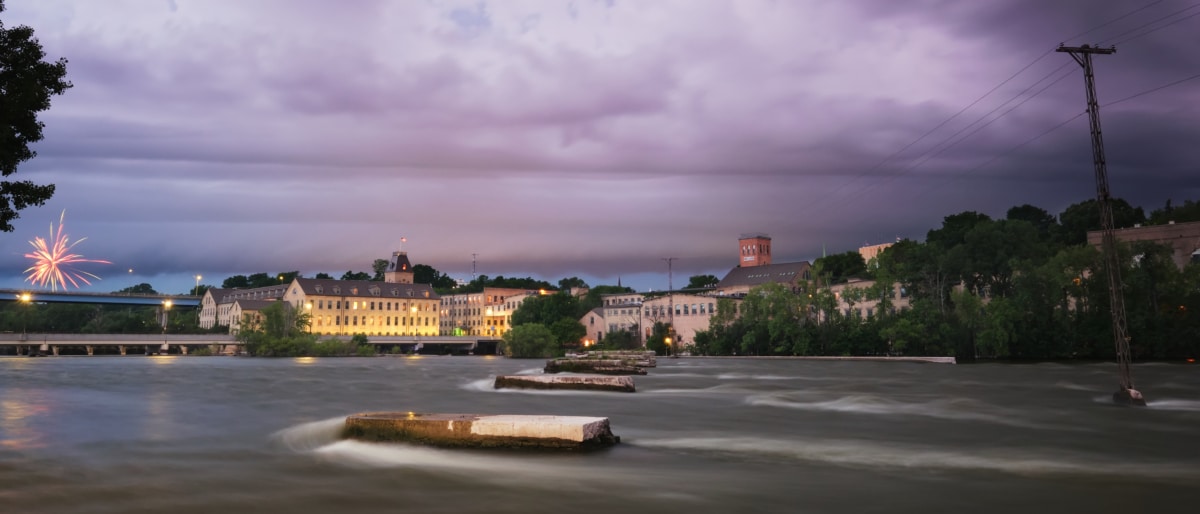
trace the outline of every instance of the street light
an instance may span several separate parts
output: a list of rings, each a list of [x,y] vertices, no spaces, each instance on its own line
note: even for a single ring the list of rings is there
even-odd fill
[[[27,292],[23,292],[18,297],[19,301],[26,306],[22,308],[22,340],[27,339],[26,329],[28,312],[29,308],[28,306],[31,302],[32,298],[31,294]]]
[[[169,353],[169,345],[167,339],[167,335],[168,315],[173,303],[171,299],[167,299],[162,302],[163,308],[162,326],[163,342],[160,352],[163,353]]]
[[[162,302],[163,308],[163,313],[162,324],[164,335],[168,324],[168,314],[173,304],[172,300],[168,299]]]
[[[194,289],[193,292],[194,295],[199,295],[199,283],[202,278],[203,277],[199,274],[198,273],[195,277],[196,284]]]
[[[305,304],[306,313],[308,316],[307,322],[308,326],[308,331],[310,335],[312,332],[312,316],[311,312],[314,304],[310,301]]]

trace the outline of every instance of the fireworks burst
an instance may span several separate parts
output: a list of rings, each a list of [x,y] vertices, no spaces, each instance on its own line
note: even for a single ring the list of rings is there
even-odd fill
[[[111,264],[111,262],[102,260],[85,259],[82,255],[71,253],[72,248],[84,241],[86,237],[70,244],[69,236],[64,232],[65,209],[61,215],[57,230],[52,221],[49,240],[37,237],[29,243],[34,247],[33,253],[26,253],[25,257],[33,260],[33,265],[24,271],[29,274],[25,280],[43,287],[48,285],[53,292],[61,286],[66,291],[68,283],[78,289],[80,281],[90,286],[89,278],[100,280],[99,276],[80,270],[73,269],[72,265],[83,263],[94,263]]]

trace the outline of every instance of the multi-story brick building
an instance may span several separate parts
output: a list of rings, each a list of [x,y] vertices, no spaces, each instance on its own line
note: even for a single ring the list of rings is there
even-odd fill
[[[444,335],[478,335],[500,338],[510,327],[512,313],[525,298],[544,293],[538,290],[507,288],[485,287],[481,292],[446,295],[440,298],[440,315],[439,334]]]
[[[438,334],[440,296],[427,284],[397,283],[370,281],[349,281],[325,279],[297,278],[290,285],[282,299],[295,309],[304,311],[311,316],[311,331],[316,334],[331,335],[347,335],[356,334],[397,336],[402,335],[430,336]]]
[[[230,327],[232,333],[237,330],[244,314],[257,312],[267,304],[254,302],[284,301],[292,308],[312,316],[310,329],[314,334],[333,335],[365,334],[370,335],[437,335],[440,324],[440,298],[430,285],[413,283],[412,266],[405,252],[392,253],[383,281],[348,281],[328,279],[298,278],[287,284],[252,289],[229,289],[209,288],[201,302],[200,325],[205,328],[221,325]]]
[[[1137,226],[1129,228],[1115,229],[1114,234],[1117,240],[1126,242],[1145,241],[1150,241],[1171,247],[1173,251],[1172,258],[1176,265],[1181,269],[1191,262],[1200,262],[1200,222],[1191,222],[1179,223],[1171,222],[1165,225]],[[1089,231],[1087,235],[1088,243],[1101,249],[1103,231]]]
[[[233,303],[237,300],[275,301],[280,299],[287,290],[288,284],[282,284],[264,287],[241,289],[208,288],[201,300],[201,309],[199,319],[199,324],[202,328],[210,329],[217,325],[231,327],[240,317],[232,314]]]

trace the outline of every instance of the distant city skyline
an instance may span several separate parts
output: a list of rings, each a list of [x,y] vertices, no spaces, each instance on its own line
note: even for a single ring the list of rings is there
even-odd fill
[[[188,0],[5,0],[4,26],[30,25],[51,60],[65,56],[72,89],[53,99],[38,157],[19,166],[15,179],[57,185],[47,205],[25,209],[0,241],[0,287],[23,288],[29,240],[42,235],[65,209],[67,230],[84,256],[113,262],[84,268],[103,278],[82,290],[106,292],[145,282],[166,293],[179,293],[235,275],[299,271],[305,276],[361,271],[403,245],[414,263],[428,264],[455,278],[470,279],[473,253],[479,274],[548,280],[579,276],[590,285],[623,283],[639,291],[667,288],[666,257],[672,257],[676,288],[694,274],[722,275],[737,264],[737,236],[750,231],[771,234],[775,263],[800,261],[904,238],[920,240],[946,216],[970,209],[1001,218],[1009,207],[1030,203],[1054,214],[1095,195],[1082,72],[1067,55],[1054,52],[1059,43],[1115,45],[1118,52],[1094,59],[1112,193],[1148,210],[1200,196],[1200,6],[1180,1],[1118,2],[1017,0],[955,4],[927,1],[538,1],[353,2]]]

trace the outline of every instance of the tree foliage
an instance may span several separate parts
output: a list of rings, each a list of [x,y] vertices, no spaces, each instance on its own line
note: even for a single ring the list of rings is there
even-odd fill
[[[414,282],[420,284],[428,284],[441,294],[445,294],[451,290],[457,285],[454,279],[448,275],[439,271],[431,266],[424,264],[417,264],[412,267]]]
[[[0,20],[0,172],[5,178],[15,173],[19,164],[35,157],[37,153],[28,146],[43,139],[44,123],[37,118],[38,113],[49,109],[52,96],[62,94],[73,85],[65,80],[67,59],[63,58],[53,62],[44,61],[45,53],[32,28],[21,25],[7,28]],[[0,231],[9,232],[13,230],[12,221],[19,217],[19,211],[31,206],[41,206],[54,194],[54,184],[39,185],[29,181],[2,180],[0,184]],[[0,0],[0,14],[5,10],[4,2]]]
[[[1062,243],[1069,245],[1078,245],[1087,243],[1087,231],[1101,230],[1101,222],[1098,204],[1095,198],[1071,205],[1058,216],[1062,232]],[[1113,198],[1110,202],[1113,218],[1114,228],[1121,228],[1131,227],[1146,221],[1144,210],[1140,207],[1133,207],[1125,200],[1118,198]]]
[[[819,273],[825,275],[831,283],[844,283],[850,278],[867,278],[867,268],[861,254],[857,251],[848,251],[843,253],[830,255],[816,259],[813,264],[814,269],[820,269]]]
[[[480,292],[486,287],[507,288],[533,290],[550,290],[554,289],[552,285],[546,281],[534,279],[530,277],[522,278],[507,278],[503,276],[499,276],[492,278],[486,275],[479,275],[475,279],[463,286],[455,288],[451,293],[456,294]]]
[[[703,275],[692,275],[689,279],[686,289],[708,289],[716,286],[719,282],[719,278],[710,274],[705,274]]]
[[[1172,205],[1172,201],[1168,199],[1163,207],[1152,211],[1147,220],[1147,224],[1158,225],[1163,225],[1173,221],[1177,223],[1192,222],[1200,221],[1200,201],[1186,200],[1182,206],[1176,206]]]
[[[560,290],[570,291],[573,288],[588,288],[588,285],[582,278],[574,277],[564,278],[559,280],[558,285]]]
[[[115,292],[118,294],[139,294],[154,295],[159,293],[148,283],[140,283],[135,285],[124,288]]]
[[[372,281],[384,281],[387,270],[390,264],[387,259],[375,259],[372,264],[372,268],[373,274],[371,278]]]
[[[222,283],[221,288],[227,289],[244,288],[257,288],[274,286],[289,283],[301,275],[298,271],[289,271],[270,274],[263,272],[252,274],[248,276],[244,275],[237,275],[226,278]]]
[[[977,357],[993,359],[1113,359],[1114,354],[1107,278],[1101,269],[1100,250],[1083,242],[1083,232],[1099,226],[1094,200],[1068,207],[1058,222],[1047,211],[1028,205],[1011,208],[1006,218],[996,220],[975,211],[946,216],[941,227],[930,231],[927,242],[902,240],[881,253],[875,262],[873,286],[841,288],[839,299],[851,308],[841,313],[820,274],[798,294],[762,288],[752,289],[737,312],[733,300],[721,299],[708,329],[696,335],[697,352],[719,355],[882,355],[953,355],[966,362]],[[1181,269],[1173,263],[1171,248],[1147,242],[1119,245],[1130,345],[1134,359],[1186,358],[1200,355],[1200,264],[1192,263]],[[1126,224],[1141,219],[1141,209],[1114,199],[1114,209]],[[893,297],[893,285],[899,285],[905,304]],[[871,301],[872,309],[864,315],[857,305]]]
[[[252,356],[277,357],[313,356],[320,357],[347,356],[371,356],[375,353],[364,334],[355,334],[348,342],[335,337],[322,340],[309,332],[312,317],[306,312],[300,312],[294,309],[287,302],[273,302],[255,314],[248,313],[244,316],[236,339],[244,344],[247,354]]]
[[[355,272],[351,270],[347,270],[340,278],[340,280],[347,281],[353,280],[358,281],[366,281],[371,280],[371,275],[365,272]]]
[[[519,358],[547,358],[557,356],[561,354],[560,346],[551,330],[541,323],[526,323],[517,325],[504,334],[502,342],[502,351],[510,357]]]

